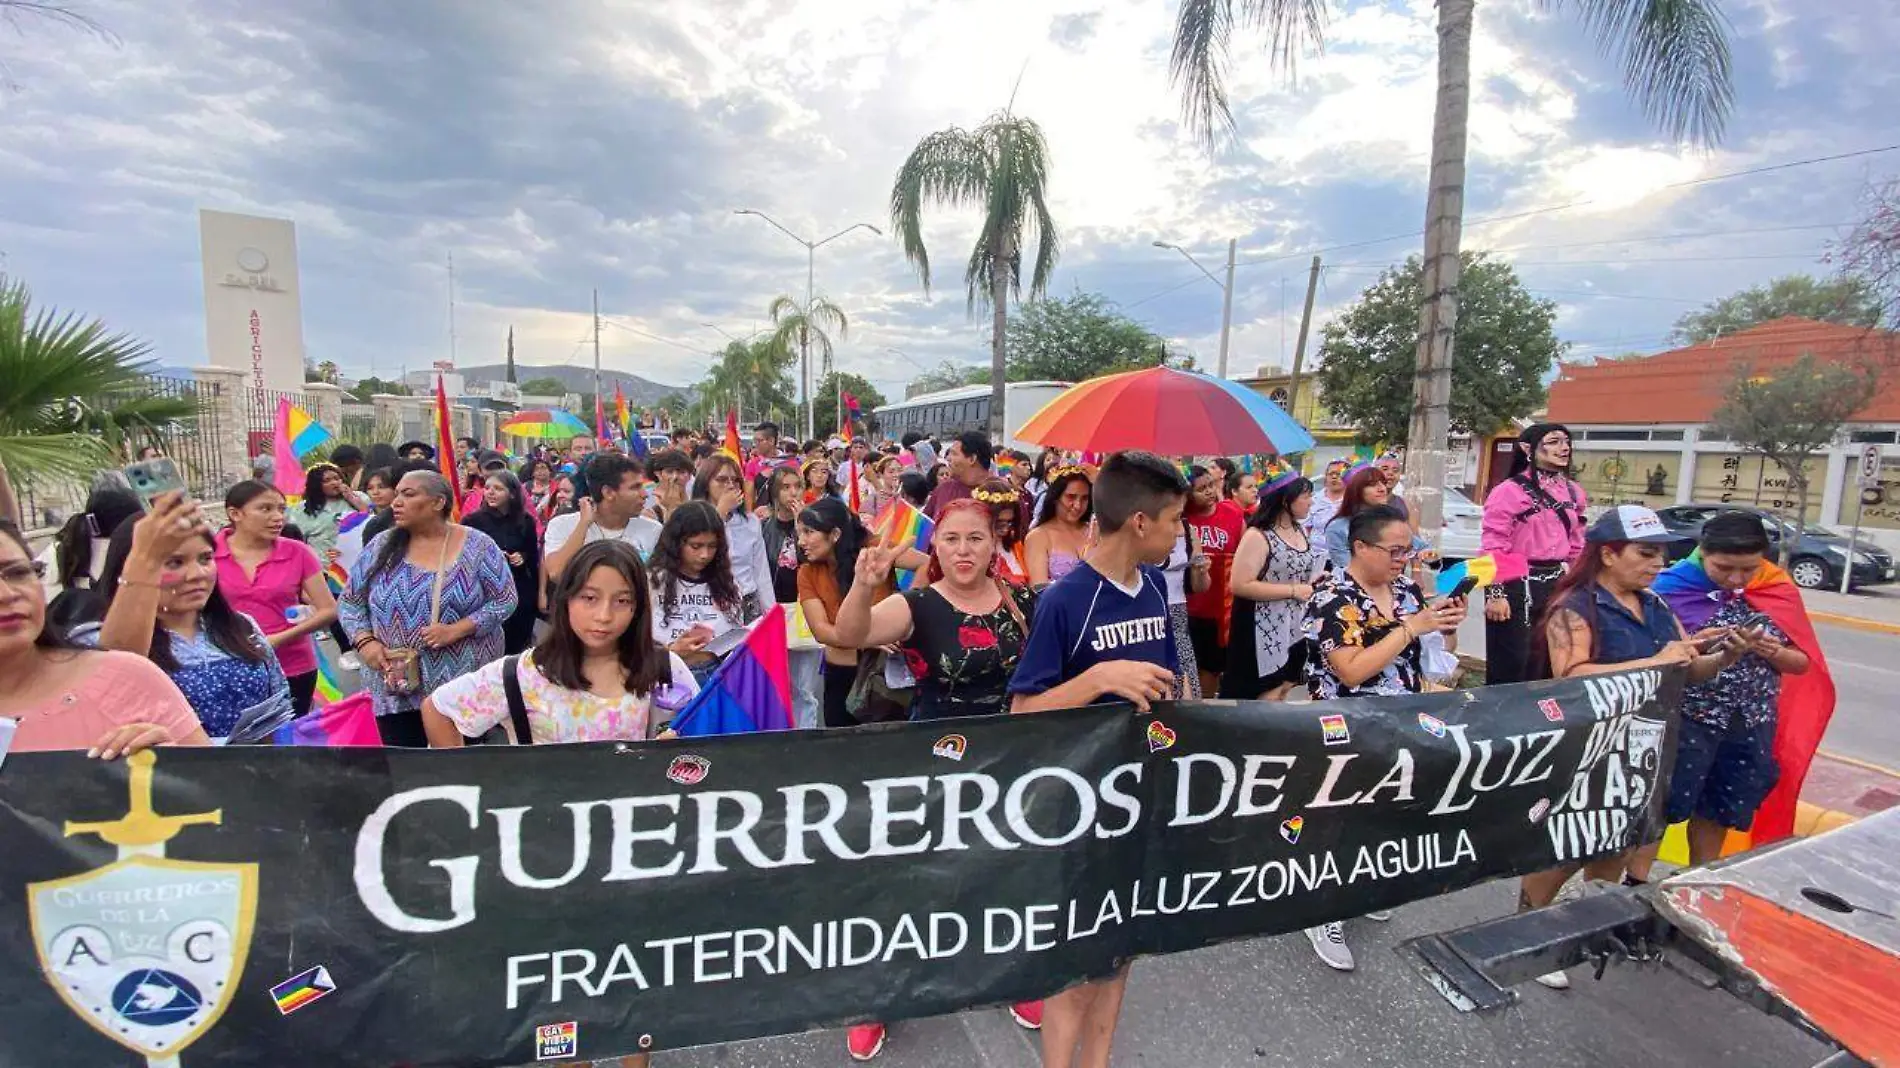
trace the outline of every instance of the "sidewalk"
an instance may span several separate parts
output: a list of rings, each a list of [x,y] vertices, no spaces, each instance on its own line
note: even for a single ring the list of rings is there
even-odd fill
[[[1821,752],[1817,754],[1804,782],[1796,820],[1795,834],[1803,836],[1821,832],[1900,805],[1900,776],[1875,765]]]
[[[1816,623],[1846,627],[1879,633],[1900,634],[1900,585],[1884,585],[1845,595],[1834,592],[1803,590],[1801,594],[1809,615]]]

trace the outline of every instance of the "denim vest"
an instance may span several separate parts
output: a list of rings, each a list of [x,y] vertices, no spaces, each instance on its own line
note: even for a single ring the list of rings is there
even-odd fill
[[[1595,606],[1595,653],[1590,659],[1595,663],[1609,665],[1644,659],[1656,655],[1667,643],[1678,640],[1681,636],[1676,617],[1663,599],[1648,589],[1639,590],[1644,615],[1639,619],[1609,592],[1599,585],[1590,590]],[[1573,591],[1572,598],[1583,596],[1582,591]]]

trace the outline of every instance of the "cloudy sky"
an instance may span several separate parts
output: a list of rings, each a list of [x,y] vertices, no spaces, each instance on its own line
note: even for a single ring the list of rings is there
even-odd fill
[[[460,361],[498,361],[511,324],[523,363],[584,361],[590,289],[602,294],[605,364],[669,383],[694,382],[721,336],[757,330],[776,294],[803,292],[805,250],[739,207],[763,211],[810,238],[869,221],[887,230],[890,179],[921,135],[975,123],[1009,103],[1044,126],[1053,154],[1053,210],[1065,245],[1053,290],[1095,290],[1213,364],[1221,292],[1157,239],[1186,245],[1216,270],[1228,236],[1240,238],[1232,370],[1288,363],[1310,254],[1326,250],[1321,319],[1418,246],[1435,74],[1431,0],[1336,3],[1325,54],[1302,59],[1295,81],[1269,69],[1262,41],[1243,36],[1232,59],[1239,142],[1212,154],[1183,130],[1165,71],[1175,0],[338,0],[317,4],[287,0],[67,0],[113,33],[110,42],[41,21],[0,28],[0,251],[42,301],[86,311],[150,341],[165,365],[201,364],[204,342],[196,209],[206,207],[290,217],[298,225],[307,351],[356,375],[393,376],[448,354],[449,256],[455,257]],[[1900,96],[1900,9],[1886,0],[1728,0],[1739,85],[1730,134],[1715,152],[1672,148],[1624,98],[1616,73],[1569,20],[1529,0],[1487,0],[1476,37],[1468,220],[1571,206],[1467,229],[1467,244],[1514,257],[1528,286],[1561,304],[1560,330],[1579,356],[1658,348],[1677,314],[1738,287],[1817,265],[1868,180],[1900,172],[1898,151],[1711,181],[1703,178],[1900,143],[1891,103]],[[819,250],[818,287],[852,316],[839,361],[895,394],[918,368],[986,359],[987,328],[966,318],[959,275],[978,225],[975,216],[940,212],[926,233],[940,276],[928,297],[892,239],[860,231]]]

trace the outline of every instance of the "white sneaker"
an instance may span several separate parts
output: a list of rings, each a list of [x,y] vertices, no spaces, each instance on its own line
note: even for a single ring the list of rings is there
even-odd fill
[[[1363,918],[1381,923],[1390,921],[1393,916],[1393,910],[1377,910],[1364,914]]]
[[[1540,975],[1535,977],[1534,981],[1548,989],[1560,991],[1570,989],[1571,985],[1568,975],[1563,971],[1559,970]]]
[[[1343,936],[1343,924],[1337,921],[1319,926],[1306,928],[1305,933],[1319,959],[1329,967],[1339,971],[1352,971],[1355,967],[1354,957]]]
[[[355,652],[346,652],[338,658],[339,666],[350,671],[360,671],[362,666],[360,658]]]

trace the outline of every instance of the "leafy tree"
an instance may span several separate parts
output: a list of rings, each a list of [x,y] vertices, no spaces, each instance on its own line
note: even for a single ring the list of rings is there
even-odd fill
[[[1871,285],[1862,278],[1846,275],[1823,281],[1797,272],[1711,302],[1679,318],[1670,339],[1678,345],[1690,345],[1733,334],[1771,320],[1793,316],[1837,324],[1870,327],[1881,321],[1881,304]]]
[[[348,393],[359,403],[370,403],[375,394],[402,396],[410,395],[410,389],[400,382],[380,379],[373,376],[361,379]]]
[[[1546,394],[1541,380],[1566,347],[1554,334],[1555,302],[1533,298],[1523,287],[1509,264],[1467,251],[1463,253],[1462,298],[1451,384],[1451,421],[1458,428],[1484,435],[1538,408]],[[1350,309],[1324,327],[1317,381],[1325,408],[1355,425],[1363,442],[1404,441],[1414,399],[1413,381],[1423,267],[1416,255],[1398,267],[1387,269]]]
[[[835,372],[822,380],[814,397],[814,419],[818,437],[828,437],[842,427],[838,404],[838,392],[840,388],[856,397],[859,401],[864,422],[859,425],[858,433],[866,432],[874,410],[889,402],[870,381],[857,374],[846,372]]]
[[[1418,291],[1413,417],[1407,437],[1407,482],[1415,488],[1416,519],[1427,529],[1438,528],[1448,448],[1448,421],[1456,415],[1454,338],[1464,332],[1459,325],[1461,251],[1471,84],[1471,46],[1477,0],[1437,0],[1438,75],[1425,220],[1424,281]],[[1543,0],[1536,7],[1573,14],[1600,50],[1621,61],[1623,86],[1647,116],[1675,139],[1709,147],[1719,142],[1734,105],[1729,28],[1717,0]],[[1265,30],[1270,64],[1290,70],[1306,42],[1321,44],[1325,19],[1333,5],[1324,0],[1180,0],[1170,67],[1188,125],[1212,142],[1217,130],[1235,127],[1226,88],[1227,65],[1236,30]]]
[[[540,396],[553,396],[558,397],[566,394],[567,389],[560,379],[548,376],[532,378],[519,384],[520,392],[525,395]]]
[[[1880,321],[1890,324],[1900,323],[1900,178],[1891,178],[1869,187],[1863,195],[1860,218],[1849,235],[1830,250],[1829,259],[1839,265],[1843,271],[1862,279],[1869,288],[1880,310]]]
[[[704,403],[701,413],[721,416],[730,408],[738,408],[742,418],[753,419],[781,416],[795,408],[793,385],[787,373],[796,357],[792,350],[780,344],[771,336],[748,341],[732,341],[717,354],[717,359],[698,388]]]
[[[1066,298],[1050,297],[1026,305],[1007,327],[1007,377],[1009,381],[1050,380],[1077,382],[1104,374],[1160,365],[1192,367],[1192,360],[1172,357],[1161,337],[1116,310],[1114,305],[1098,294],[1077,292]]]
[[[658,408],[676,419],[686,414],[690,406],[688,400],[678,392],[671,392],[664,396],[658,403]]]
[[[127,438],[141,431],[153,433],[197,415],[194,401],[152,395],[143,382],[150,370],[148,345],[122,333],[109,333],[102,321],[51,308],[35,308],[27,285],[0,274],[0,515],[15,516],[9,478],[23,482],[66,480],[82,481],[126,451]]]
[[[993,372],[989,366],[960,364],[946,359],[940,363],[936,369],[926,372],[912,379],[906,387],[906,398],[923,394],[988,382]]]
[[[308,384],[314,382],[321,383],[336,384],[340,374],[340,369],[334,361],[325,360],[312,366],[306,364],[305,379]]]
[[[1872,362],[1822,363],[1806,352],[1788,366],[1772,373],[1758,374],[1750,363],[1737,364],[1721,406],[1709,419],[1708,432],[1772,461],[1786,472],[1796,500],[1795,517],[1805,522],[1810,485],[1806,461],[1831,443],[1843,423],[1872,402],[1881,377]],[[1781,540],[1782,563],[1790,546],[1788,539]]]
[[[1060,250],[1058,236],[1048,206],[1049,152],[1040,127],[1034,121],[1004,112],[992,116],[973,132],[954,127],[928,135],[916,146],[898,172],[891,192],[891,219],[907,259],[915,266],[928,294],[931,268],[922,233],[926,205],[979,208],[985,218],[965,270],[968,309],[972,315],[981,304],[992,310],[990,432],[999,439],[1003,432],[1007,302],[1012,294],[1020,301],[1022,253],[1034,235],[1037,253],[1030,280],[1031,300],[1044,294]]]

